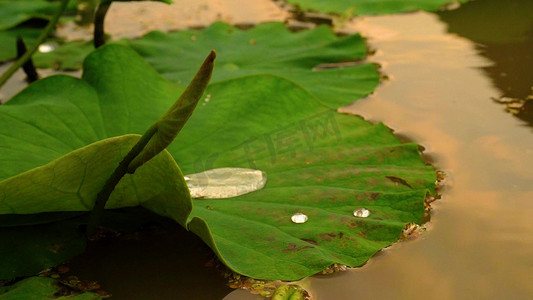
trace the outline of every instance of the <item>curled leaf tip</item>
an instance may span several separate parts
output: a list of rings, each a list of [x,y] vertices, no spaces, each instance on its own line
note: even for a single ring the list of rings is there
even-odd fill
[[[207,59],[208,60],[212,62],[215,60],[216,56],[217,55],[215,50],[211,50],[211,51]]]
[[[191,115],[202,96],[210,80],[214,66],[214,61],[216,57],[216,53],[213,49],[205,60],[192,80],[183,93],[167,112],[142,136],[148,140],[142,150],[133,160],[128,166],[128,173],[132,173],[140,166],[149,160],[167,147],[174,139],[183,127]]]

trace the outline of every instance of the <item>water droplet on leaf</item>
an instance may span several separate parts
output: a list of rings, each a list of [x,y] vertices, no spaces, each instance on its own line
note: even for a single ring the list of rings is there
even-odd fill
[[[193,198],[201,198],[212,199],[229,198],[234,197],[262,189],[266,183],[266,175],[263,171],[244,168],[218,168],[184,176],[187,185]]]
[[[57,44],[53,43],[44,43],[40,45],[39,44],[38,50],[39,52],[44,53],[48,53],[53,51],[57,48]]]
[[[295,213],[295,214],[291,216],[292,223],[293,222],[299,224],[304,223],[308,221],[308,216],[302,213]]]
[[[360,217],[365,218],[369,216],[370,215],[370,211],[368,209],[364,208],[357,208],[353,213],[355,217]]]

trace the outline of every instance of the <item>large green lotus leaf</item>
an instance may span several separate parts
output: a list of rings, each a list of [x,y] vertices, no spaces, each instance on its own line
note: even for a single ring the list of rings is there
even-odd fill
[[[422,162],[416,144],[401,144],[384,124],[372,125],[358,117],[338,113],[322,103],[330,99],[319,99],[296,83],[276,75],[247,75],[239,78],[220,81],[209,87],[204,100],[168,150],[187,174],[222,167],[240,167],[260,169],[267,174],[268,180],[264,189],[234,198],[211,200],[197,198],[187,226],[199,235],[229,267],[240,273],[257,278],[290,280],[313,274],[333,263],[340,263],[354,266],[361,265],[376,252],[397,240],[406,223],[422,221],[424,197],[434,186],[435,175],[432,168]],[[85,62],[83,80],[70,79],[84,84],[74,85],[62,93],[52,85],[39,89],[39,101],[18,95],[13,103],[0,108],[33,105],[40,106],[39,112],[53,111],[54,117],[39,123],[40,118],[32,118],[28,125],[14,119],[36,114],[25,111],[4,122],[13,122],[0,135],[0,146],[6,149],[6,166],[12,166],[12,158],[25,166],[6,167],[13,176],[80,148],[82,141],[142,132],[173,103],[175,88],[162,78],[131,50],[117,45],[107,45],[92,53]],[[305,213],[310,220],[303,224],[293,224],[290,217],[297,212]],[[353,211],[362,206],[371,212],[367,218],[353,217]],[[91,96],[75,97],[85,90],[92,91]],[[26,132],[39,132],[27,140]],[[11,143],[18,144],[19,150],[11,149]],[[24,162],[24,156],[34,163]]]
[[[426,193],[434,188],[435,175],[433,169],[422,162],[416,144],[402,144],[383,124],[373,125],[356,116],[341,114],[327,108],[311,94],[292,82],[273,76],[258,75],[227,81],[212,85],[208,88],[208,101],[199,107],[175,142],[181,147],[169,149],[185,173],[196,173],[208,169],[227,167],[253,168],[265,171],[268,181],[262,190],[229,199],[196,199],[190,218],[189,228],[203,238],[228,266],[238,272],[255,278],[293,280],[315,273],[334,263],[358,266],[363,264],[378,251],[396,241],[407,223],[421,221]],[[303,224],[292,223],[291,216],[296,213],[308,215],[309,221]],[[358,207],[370,210],[370,217],[358,218],[352,214]]]
[[[388,14],[420,10],[434,11],[442,7],[446,4],[454,2],[466,2],[469,0],[459,0],[455,1],[445,0],[332,0],[328,1],[316,0],[287,0],[287,2],[297,6],[304,10],[310,10],[328,13],[332,13],[354,15],[365,15]]]
[[[186,85],[194,73],[194,67],[202,62],[204,54],[215,48],[218,54],[217,63],[211,82],[214,83],[253,74],[273,74],[292,80],[322,99],[328,99],[324,103],[332,108],[354,101],[371,93],[379,82],[379,76],[373,64],[363,64],[342,68],[314,69],[317,65],[358,61],[365,58],[367,49],[361,36],[356,34],[337,38],[330,28],[323,26],[310,30],[292,33],[281,23],[270,23],[260,24],[248,30],[242,30],[218,21],[202,31],[193,30],[179,31],[171,33],[152,32],[137,40],[121,40],[143,56],[157,70],[168,79],[181,85]],[[175,63],[175,57],[181,57],[180,63]]]
[[[60,283],[53,279],[45,277],[31,277],[14,284],[10,286],[0,287],[0,300],[6,300],[10,299],[39,300],[53,299],[60,300],[96,300],[103,299],[99,294],[87,292],[82,294],[72,294],[66,287],[61,285]]]

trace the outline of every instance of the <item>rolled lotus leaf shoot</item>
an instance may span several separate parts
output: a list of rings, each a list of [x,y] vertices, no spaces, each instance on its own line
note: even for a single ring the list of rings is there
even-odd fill
[[[188,120],[192,114],[198,102],[202,96],[210,80],[214,66],[214,61],[217,53],[213,50],[206,59],[195,76],[180,97],[166,113],[147,130],[144,136],[152,136],[143,149],[128,166],[128,173],[132,173],[140,166],[162,151],[172,142]]]

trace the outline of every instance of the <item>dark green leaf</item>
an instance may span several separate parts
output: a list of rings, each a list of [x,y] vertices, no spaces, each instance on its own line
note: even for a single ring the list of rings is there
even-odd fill
[[[33,275],[45,269],[59,264],[79,254],[85,250],[86,242],[86,238],[79,226],[83,223],[83,219],[62,215],[57,217],[68,218],[61,221],[52,223],[18,227],[0,227],[0,253],[3,257],[0,261],[0,279],[9,279],[21,276],[26,276]],[[46,221],[50,222],[50,218]]]
[[[31,277],[16,283],[12,286],[0,287],[0,300],[6,300],[10,299],[39,300],[55,299],[60,300],[98,300],[103,298],[100,295],[88,292],[81,294],[77,294],[73,293],[54,279],[43,277]]]

